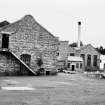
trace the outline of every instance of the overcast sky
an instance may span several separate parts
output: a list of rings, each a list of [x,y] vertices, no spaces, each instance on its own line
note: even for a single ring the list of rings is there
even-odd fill
[[[16,21],[21,18],[25,15],[27,14],[31,14],[35,19],[37,21],[49,31],[54,35],[60,37],[60,40],[67,40],[70,42],[68,43],[76,42],[77,40],[78,35],[77,30],[77,22],[80,21],[82,22],[82,28],[81,39],[85,45],[90,43],[94,46],[96,47],[101,45],[105,47],[105,0],[0,0],[0,21],[7,20],[10,22],[12,22]]]

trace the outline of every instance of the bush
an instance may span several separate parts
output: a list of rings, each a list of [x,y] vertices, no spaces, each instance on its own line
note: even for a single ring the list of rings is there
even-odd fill
[[[40,75],[44,75],[45,73],[45,72],[44,68],[39,68],[36,73],[37,73],[38,77]]]
[[[38,66],[41,67],[43,64],[43,62],[41,58],[37,58],[37,62],[36,60]]]

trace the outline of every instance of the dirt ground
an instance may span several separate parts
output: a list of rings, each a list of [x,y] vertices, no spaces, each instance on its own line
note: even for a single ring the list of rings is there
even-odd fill
[[[85,76],[82,74],[67,74],[61,73],[56,76],[43,76],[35,77],[37,76],[27,77],[0,77],[0,88],[1,86],[0,93],[0,105],[105,105],[105,80],[101,79],[103,80],[89,78]],[[33,90],[5,90],[1,87],[23,87],[21,86],[25,86],[30,87],[35,89]]]

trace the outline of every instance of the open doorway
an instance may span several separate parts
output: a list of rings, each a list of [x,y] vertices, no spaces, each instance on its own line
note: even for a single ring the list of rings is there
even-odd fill
[[[9,48],[9,34],[2,34],[2,48]]]
[[[72,71],[75,71],[75,65],[72,65],[71,68]]]
[[[46,71],[46,75],[50,75],[50,71]]]

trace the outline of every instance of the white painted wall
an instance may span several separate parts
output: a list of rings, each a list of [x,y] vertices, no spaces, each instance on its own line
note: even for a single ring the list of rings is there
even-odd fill
[[[100,69],[104,69],[105,59],[105,55],[100,55],[100,61],[101,59],[100,65]]]

